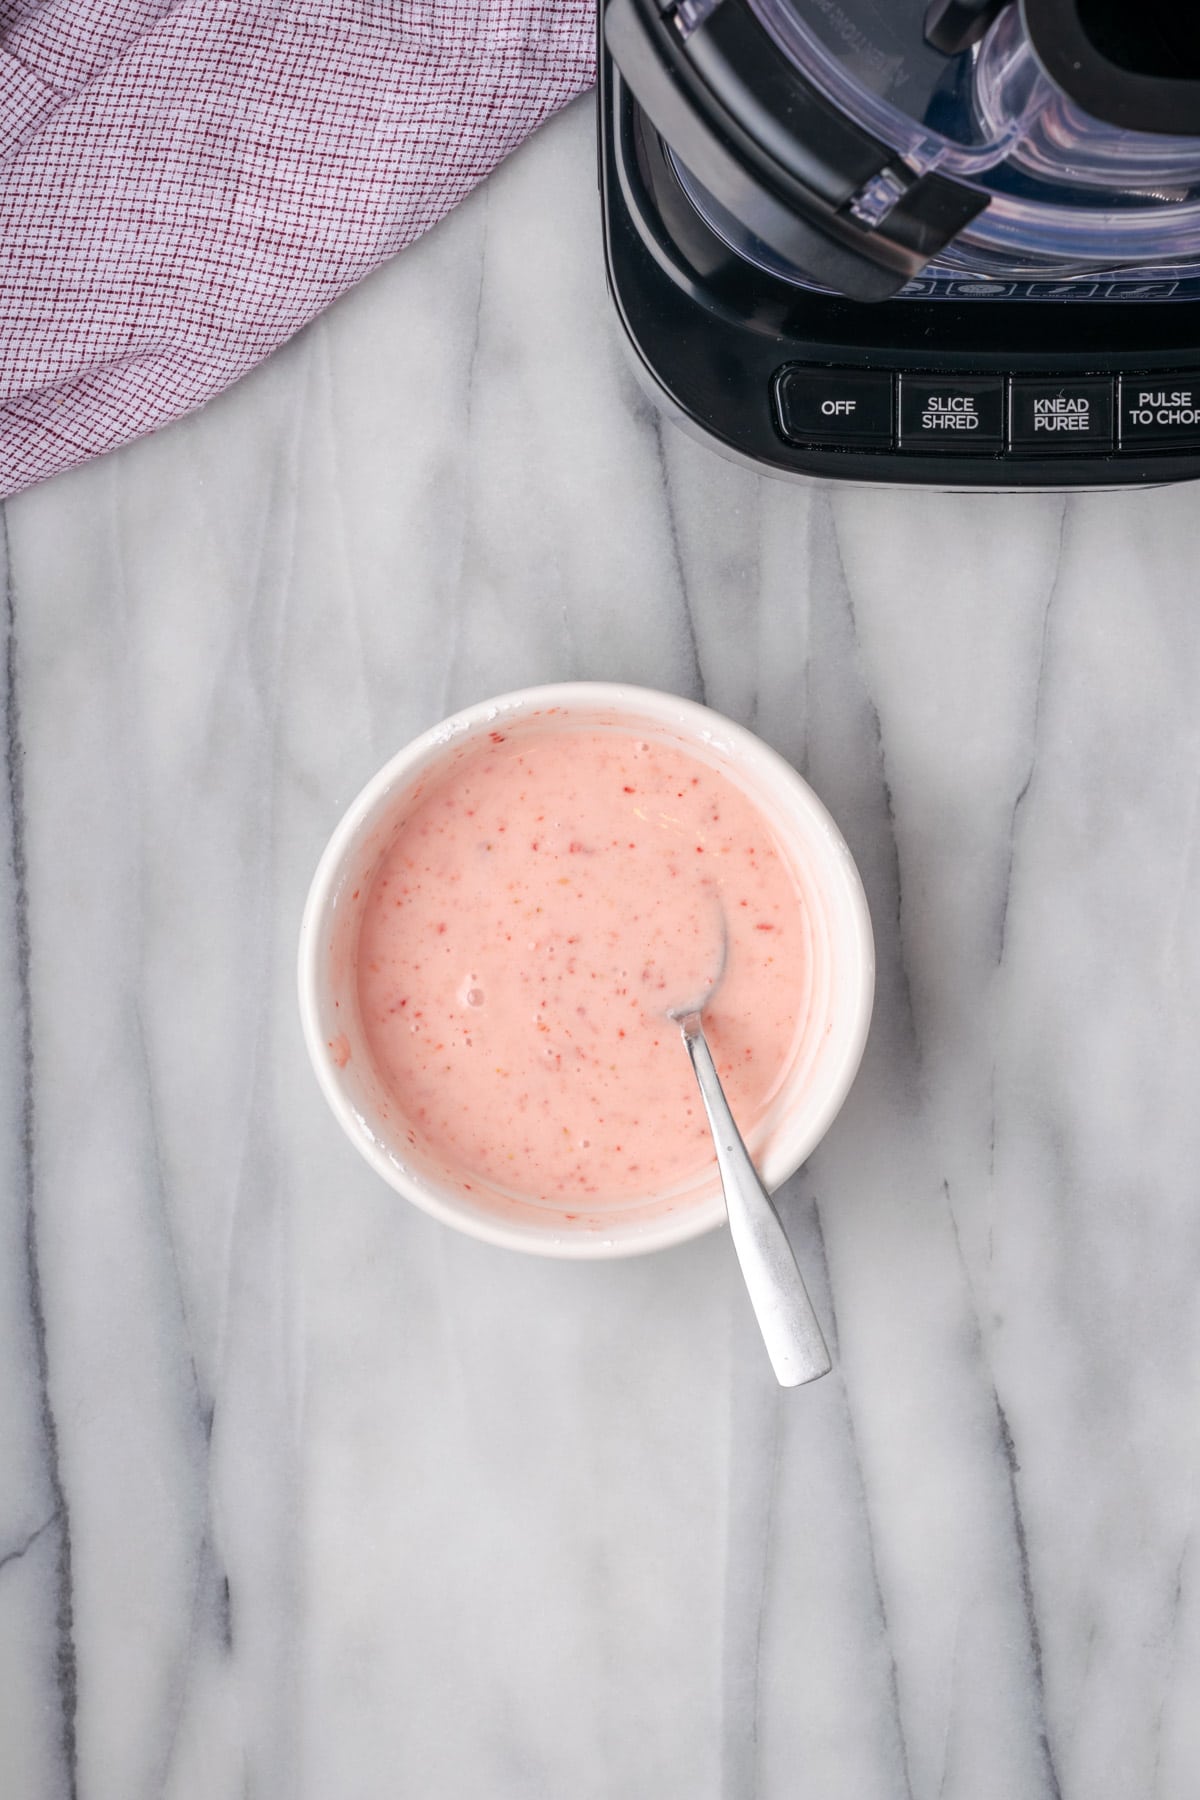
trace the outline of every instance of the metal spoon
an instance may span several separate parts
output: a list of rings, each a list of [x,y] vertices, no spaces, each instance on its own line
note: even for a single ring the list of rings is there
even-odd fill
[[[832,1368],[831,1358],[781,1220],[756,1171],[729,1107],[703,1030],[702,1012],[712,999],[724,975],[728,944],[723,924],[721,963],[715,979],[699,1002],[670,1011],[669,1017],[679,1025],[695,1074],[714,1143],[732,1237],[745,1283],[775,1375],[782,1386],[793,1387],[819,1378]]]

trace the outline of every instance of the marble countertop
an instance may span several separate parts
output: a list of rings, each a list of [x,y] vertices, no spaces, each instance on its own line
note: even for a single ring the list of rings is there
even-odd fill
[[[8,1023],[0,1083],[0,1795],[29,1800],[1131,1800],[1192,1800],[1200,1787],[1197,1288],[1200,1281],[1200,502],[1192,489],[1068,498],[836,491],[753,477],[662,424],[631,381],[604,291],[589,100],[560,117],[451,217],[229,394],[177,427],[10,501],[5,520],[7,635],[0,980]],[[878,931],[879,1005],[860,1082],[826,1142],[781,1199],[838,1359],[830,1379],[790,1394],[774,1387],[724,1234],[624,1264],[560,1265],[482,1246],[403,1205],[361,1163],[320,1101],[300,1043],[292,967],[308,877],[341,808],[390,751],[461,703],[551,677],[619,678],[698,696],[761,733],[814,782],[859,858]]]

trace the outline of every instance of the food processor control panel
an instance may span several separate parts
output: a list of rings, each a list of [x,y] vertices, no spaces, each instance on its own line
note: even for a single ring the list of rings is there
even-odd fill
[[[943,372],[828,367],[794,363],[781,367],[773,383],[774,418],[785,443],[816,448],[1002,458],[1061,456],[1112,458],[1123,453],[1174,452],[1200,449],[1200,370],[1054,375],[947,375]]]
[[[792,355],[773,368],[758,408],[770,425],[783,466],[829,478],[994,487],[1073,487],[1142,485],[1200,477],[1200,349],[1192,366],[1114,368],[1112,351],[1097,352],[1090,368],[1077,348],[1062,348],[1039,367],[997,368],[995,350],[979,351],[975,367],[883,367],[879,348],[861,348],[854,363]],[[1143,315],[1122,321],[1115,342],[1143,329]],[[1041,320],[1039,334],[1048,339],[1061,321]]]

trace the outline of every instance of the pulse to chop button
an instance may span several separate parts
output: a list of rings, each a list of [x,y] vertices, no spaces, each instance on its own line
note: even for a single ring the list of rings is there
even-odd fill
[[[900,422],[901,449],[928,451],[935,448],[950,454],[994,452],[1004,448],[1004,383],[1002,378],[941,378],[905,374],[901,375]]]
[[[1040,454],[1099,452],[1111,450],[1113,443],[1113,383],[1108,377],[1056,380],[1014,378],[1011,385],[1010,441],[1013,451]]]
[[[1156,372],[1148,375],[1122,375],[1120,382],[1119,418],[1122,449],[1170,449],[1200,445],[1200,375]]]
[[[893,437],[893,381],[890,372],[797,368],[784,369],[776,381],[776,401],[781,432],[790,441],[812,445],[890,448]]]

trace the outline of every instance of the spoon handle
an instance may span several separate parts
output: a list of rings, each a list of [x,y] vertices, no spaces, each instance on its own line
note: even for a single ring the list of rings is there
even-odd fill
[[[832,1365],[824,1338],[779,1216],[756,1171],[730,1110],[697,1011],[684,1015],[679,1021],[713,1136],[733,1241],[748,1291],[776,1377],[782,1386],[797,1386],[828,1373]]]

